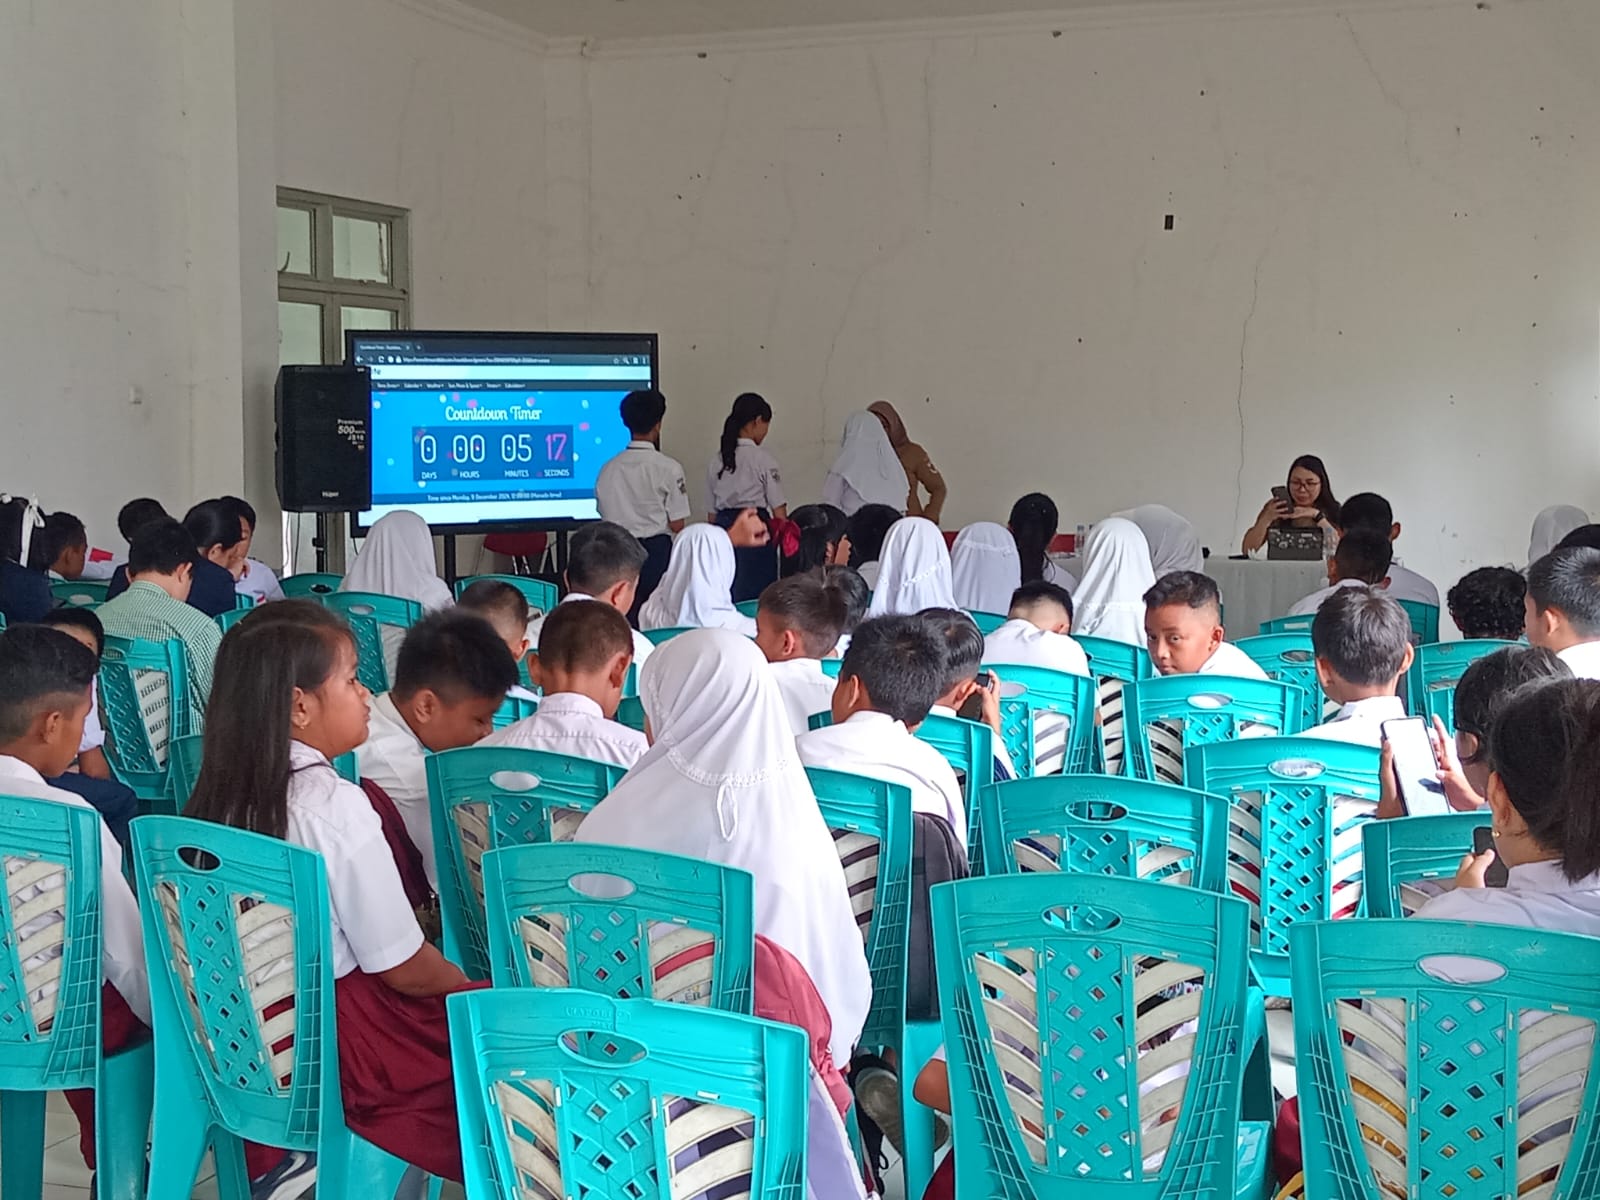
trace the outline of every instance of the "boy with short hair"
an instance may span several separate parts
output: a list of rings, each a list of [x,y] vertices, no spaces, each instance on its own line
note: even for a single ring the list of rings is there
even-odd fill
[[[609,521],[600,521],[580,527],[570,538],[565,581],[569,590],[560,603],[594,599],[609,605],[625,616],[634,610],[642,571],[649,555],[639,540],[620,525]],[[633,663],[640,670],[654,646],[647,637],[635,630],[632,636],[634,650]],[[549,614],[545,614],[529,625],[528,636],[534,649],[538,648],[542,627]]]
[[[580,600],[557,605],[542,628],[539,658],[545,694],[536,713],[492,734],[483,744],[549,751],[631,768],[649,747],[644,734],[614,721],[632,658],[632,632],[623,616],[611,606],[597,600]]]
[[[1334,556],[1328,560],[1329,586],[1312,593],[1291,607],[1288,616],[1313,615],[1328,598],[1338,590],[1351,587],[1385,587],[1392,563],[1392,544],[1387,535],[1364,529],[1357,529],[1342,537]]]
[[[1341,505],[1338,525],[1343,536],[1357,530],[1366,530],[1387,537],[1392,546],[1402,532],[1402,525],[1395,521],[1390,502],[1377,493],[1365,492],[1348,497]],[[1438,589],[1426,578],[1404,566],[1398,559],[1394,557],[1388,570],[1386,588],[1391,598],[1439,606],[1440,600]]]
[[[775,581],[762,591],[756,616],[756,643],[769,662],[796,737],[807,732],[812,714],[830,711],[836,681],[824,673],[819,661],[833,650],[840,638],[847,615],[845,602],[838,590],[830,587],[820,568]]]
[[[820,568],[826,586],[839,597],[844,606],[846,615],[840,636],[830,657],[842,657],[855,630],[865,617],[870,605],[871,593],[865,579],[855,569],[842,565],[827,565]]]
[[[1161,577],[1144,595],[1147,644],[1152,662],[1161,675],[1208,674],[1266,680],[1267,674],[1247,654],[1225,640],[1219,587],[1210,577],[1199,572],[1179,571]]]
[[[915,615],[896,615],[867,620],[859,626],[845,655],[831,705],[834,724],[804,733],[795,742],[803,765],[846,771],[910,787],[913,810],[943,817],[963,849],[966,844],[967,822],[960,783],[944,755],[910,731],[926,719],[944,683],[945,650],[928,622]]]
[[[1483,567],[1469,572],[1448,590],[1447,601],[1450,617],[1465,639],[1493,639],[1515,641],[1524,636],[1527,581],[1521,573],[1508,567]]]
[[[468,586],[456,601],[457,610],[474,613],[488,621],[505,643],[519,667],[530,650],[528,633],[531,610],[527,599],[519,589],[503,580],[481,579]],[[507,691],[510,698],[537,703],[539,697],[519,683]]]
[[[981,671],[985,646],[984,637],[968,613],[956,609],[930,608],[919,613],[944,646],[945,662],[940,694],[930,709],[930,715],[974,720],[988,726],[993,732],[993,752],[992,783],[1006,782],[1017,778],[1017,771],[1002,738],[999,696],[1000,681],[994,673]]]
[[[631,392],[620,402],[621,415],[633,438],[624,450],[601,467],[594,489],[601,518],[619,524],[642,543],[648,556],[639,578],[633,613],[653,593],[668,565],[673,536],[684,528],[690,509],[682,464],[660,452],[660,435],[668,402],[659,390],[650,389]]]
[[[1318,677],[1326,697],[1342,706],[1334,718],[1305,732],[1305,736],[1343,741],[1380,748],[1382,743],[1382,721],[1406,717],[1405,706],[1398,697],[1399,682],[1413,661],[1410,620],[1400,605],[1377,588],[1344,588],[1333,594],[1318,610],[1311,629]]]
[[[248,556],[258,520],[256,510],[248,501],[236,496],[223,496],[219,502],[230,510],[240,521],[244,545],[240,552],[244,560],[243,570],[236,582],[236,592],[250,596],[260,603],[286,598],[274,571],[264,563]]]
[[[1530,644],[1555,651],[1577,679],[1600,679],[1600,551],[1582,546],[1554,550],[1528,568],[1525,604],[1525,633]]]
[[[79,517],[63,512],[52,512],[44,516],[42,527],[36,530],[30,547],[29,564],[31,569],[50,573],[63,580],[76,580],[83,576],[89,549],[86,529]]]
[[[1087,656],[1081,647],[1070,635],[1073,612],[1072,598],[1064,587],[1042,580],[1024,583],[1013,592],[1006,621],[985,638],[984,660],[988,662],[1041,668],[1086,676],[1090,674]]]
[[[367,740],[357,751],[361,778],[377,783],[393,802],[422,861],[430,884],[437,891],[438,883],[425,761],[428,753],[473,745],[492,732],[492,719],[518,675],[509,649],[490,624],[477,614],[447,610],[428,616],[407,631],[398,655],[393,687],[372,702]]]

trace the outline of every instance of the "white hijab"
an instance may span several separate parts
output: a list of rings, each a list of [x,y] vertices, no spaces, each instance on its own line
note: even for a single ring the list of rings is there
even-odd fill
[[[879,560],[880,569],[867,615],[871,618],[892,614],[914,614],[928,608],[958,608],[953,591],[950,555],[941,532],[934,523],[922,517],[907,517],[896,522],[885,537]]]
[[[373,593],[417,601],[428,613],[452,606],[453,600],[449,587],[436,574],[432,534],[424,518],[413,512],[401,510],[387,514],[372,525],[362,546],[339,587],[339,591]]]
[[[1154,576],[1159,579],[1173,571],[1204,572],[1204,558],[1200,541],[1191,523],[1173,510],[1161,505],[1143,505],[1112,515],[1131,521],[1139,527],[1148,543]]]
[[[678,636],[655,650],[641,672],[640,695],[654,738],[653,746],[581,823],[575,841],[632,846],[740,867],[754,875],[756,931],[784,948],[803,965],[831,1015],[833,1061],[844,1067],[863,1027],[872,997],[872,984],[843,869],[800,760],[782,698],[759,648],[727,630],[700,630]]]
[[[1566,535],[1578,528],[1589,523],[1589,516],[1583,509],[1569,505],[1558,505],[1545,508],[1536,516],[1532,527],[1528,555],[1528,566],[1551,552]]]
[[[872,413],[863,411],[852,415],[847,421],[840,450],[830,472],[843,480],[862,498],[863,504],[884,504],[904,513],[909,492],[907,475],[879,418]]]
[[[668,568],[655,591],[642,607],[639,616],[640,628],[646,631],[680,627],[729,629],[747,636],[755,636],[755,621],[737,611],[730,597],[736,571],[736,561],[731,540],[723,528],[710,524],[695,524],[680,532],[673,543]]]
[[[1008,614],[1012,595],[1021,584],[1021,563],[1015,540],[1006,526],[990,522],[980,522],[966,527],[957,536],[950,552],[954,596],[958,607],[966,610],[996,614]]]
[[[1087,541],[1083,577],[1074,594],[1075,615],[1072,633],[1110,639],[1140,646],[1146,645],[1143,595],[1155,582],[1148,544],[1136,523],[1114,516],[1096,525]]]

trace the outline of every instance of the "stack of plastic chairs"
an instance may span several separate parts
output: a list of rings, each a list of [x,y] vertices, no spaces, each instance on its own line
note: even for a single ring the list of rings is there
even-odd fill
[[[1417,648],[1412,665],[1406,676],[1406,695],[1411,715],[1425,717],[1431,724],[1435,715],[1441,719],[1450,733],[1454,732],[1454,702],[1456,685],[1468,667],[1478,659],[1508,648],[1517,648],[1519,642],[1484,639],[1422,644]]]
[[[559,591],[555,584],[542,580],[519,575],[501,574],[483,574],[459,578],[456,582],[453,593],[458,599],[466,589],[476,582],[487,580],[508,584],[521,592],[531,608],[542,615],[549,612],[559,603]]]
[[[1096,685],[1093,678],[1037,667],[996,663],[983,666],[1000,679],[1001,736],[1020,778],[1065,772],[1093,772],[1104,756],[1095,722]],[[1047,754],[1040,754],[1040,740],[1046,740]]]
[[[1292,684],[1302,689],[1304,697],[1301,729],[1309,728],[1322,722],[1326,699],[1316,672],[1314,648],[1308,633],[1285,633],[1241,639],[1235,645],[1263,670],[1270,679]]]
[[[388,692],[390,684],[389,660],[392,656],[384,636],[384,629],[406,630],[423,618],[422,605],[415,601],[373,593],[351,592],[335,592],[322,597],[323,605],[341,614],[351,626],[358,656],[358,679],[374,695]]]
[[[1367,917],[1397,918],[1411,915],[1430,898],[1452,889],[1461,858],[1473,847],[1473,830],[1491,826],[1490,812],[1486,809],[1475,812],[1368,821],[1362,826],[1363,860],[1363,910]]]
[[[1124,717],[1128,750],[1128,774],[1136,778],[1197,786],[1183,776],[1183,755],[1190,747],[1254,736],[1259,732],[1290,736],[1302,730],[1305,711],[1304,693],[1295,685],[1277,681],[1210,675],[1174,675],[1131,683],[1124,693]]]
[[[106,636],[99,674],[99,694],[107,740],[104,751],[115,776],[135,791],[145,810],[170,811],[174,802],[168,776],[169,744],[190,734],[191,717],[185,643],[176,639],[160,642]]]
[[[305,598],[320,599],[337,591],[343,580],[343,575],[331,573],[320,573],[310,572],[283,577],[279,582],[286,598]]]
[[[1075,636],[1076,640],[1087,656],[1091,674],[1098,682],[1097,704],[1101,717],[1102,767],[1108,774],[1124,773],[1125,746],[1123,712],[1123,689],[1129,683],[1153,677],[1155,673],[1148,651],[1144,647],[1092,636]]]

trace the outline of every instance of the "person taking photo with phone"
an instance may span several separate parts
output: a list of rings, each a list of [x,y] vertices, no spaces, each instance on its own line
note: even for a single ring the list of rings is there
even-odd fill
[[[1242,550],[1245,555],[1253,554],[1264,546],[1270,528],[1309,528],[1317,526],[1336,532],[1340,514],[1340,506],[1333,493],[1323,461],[1315,455],[1301,455],[1293,461],[1284,486],[1273,488],[1272,494],[1243,538]]]

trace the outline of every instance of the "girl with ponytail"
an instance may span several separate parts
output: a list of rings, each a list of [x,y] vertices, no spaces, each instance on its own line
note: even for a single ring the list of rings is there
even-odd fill
[[[708,521],[715,521],[718,512],[751,508],[765,511],[764,515],[783,519],[787,514],[777,461],[761,447],[770,428],[773,412],[768,402],[759,394],[748,392],[737,396],[724,423],[718,451],[708,466]]]
[[[1025,495],[1014,504],[1009,517],[1008,526],[1016,543],[1021,562],[1021,580],[1023,584],[1040,581],[1056,584],[1072,592],[1077,582],[1048,557],[1049,546],[1058,532],[1059,516],[1057,506],[1048,495],[1036,492]]]

